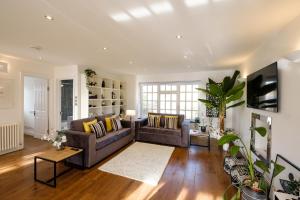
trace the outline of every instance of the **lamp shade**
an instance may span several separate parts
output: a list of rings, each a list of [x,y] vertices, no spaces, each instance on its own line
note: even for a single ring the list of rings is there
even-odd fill
[[[136,111],[134,110],[126,110],[126,115],[129,116],[135,116],[136,115]]]

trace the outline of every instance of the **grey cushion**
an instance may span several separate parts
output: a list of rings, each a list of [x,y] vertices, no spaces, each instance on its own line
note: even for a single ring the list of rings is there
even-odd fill
[[[173,129],[157,128],[148,126],[144,126],[140,128],[140,132],[145,132],[153,134],[163,134],[175,136],[181,137],[181,129]]]
[[[118,131],[107,133],[108,134],[102,137],[97,139],[96,142],[96,150],[101,150],[99,149],[103,148],[108,145],[120,139],[121,138],[126,136],[130,134],[130,128],[124,128]]]
[[[75,131],[84,132],[83,123],[84,122],[92,121],[96,118],[94,117],[90,117],[92,118],[88,118],[76,120],[71,121],[70,126],[70,130]]]

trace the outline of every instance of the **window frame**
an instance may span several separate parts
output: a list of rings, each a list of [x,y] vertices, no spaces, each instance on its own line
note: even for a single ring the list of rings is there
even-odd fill
[[[178,82],[141,82],[139,83],[140,91],[139,97],[140,111],[140,115],[142,116],[146,116],[146,113],[144,113],[143,106],[143,100],[144,102],[143,95],[144,95],[143,90],[143,86],[156,85],[157,85],[157,112],[161,114],[161,94],[176,94],[176,114],[180,114],[183,109],[180,108],[180,103],[184,101],[185,105],[184,114],[187,119],[194,119],[193,112],[197,111],[198,112],[198,116],[196,117],[200,117],[201,104],[198,100],[197,110],[194,110],[193,103],[196,102],[193,98],[193,94],[195,93],[194,89],[194,85],[198,85],[198,87],[205,87],[206,83],[203,83],[203,81],[180,81]],[[180,96],[181,93],[184,93],[186,97],[187,92],[192,94],[191,101],[187,101],[192,103],[191,104],[191,110],[187,110],[191,112],[191,118],[187,118],[186,112],[187,112],[186,108],[187,100],[181,101]],[[184,91],[181,91],[181,86],[184,85],[186,89],[187,85],[191,85],[193,87],[192,88],[191,92]],[[171,90],[167,91],[165,90],[161,90],[161,85],[171,85]],[[176,91],[172,91],[172,85],[176,85]],[[200,91],[197,91],[198,94],[198,98],[202,97]],[[170,111],[174,110],[171,105],[171,107]],[[171,104],[172,104],[173,101],[171,96]],[[163,110],[167,110],[166,108]],[[148,96],[148,91],[147,94]],[[166,99],[165,102],[166,104]],[[167,113],[170,114],[172,113]]]

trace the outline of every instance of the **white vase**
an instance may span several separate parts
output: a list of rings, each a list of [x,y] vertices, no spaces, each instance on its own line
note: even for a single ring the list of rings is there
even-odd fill
[[[229,148],[229,144],[224,144],[223,147],[223,151],[226,151],[227,152]]]

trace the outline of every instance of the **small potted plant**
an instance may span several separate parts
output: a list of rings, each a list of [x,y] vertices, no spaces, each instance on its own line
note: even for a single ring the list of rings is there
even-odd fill
[[[262,161],[258,160],[254,161],[252,154],[249,148],[245,144],[241,138],[235,132],[231,132],[223,136],[222,136],[218,142],[219,145],[232,144],[229,150],[230,154],[234,157],[241,151],[247,161],[247,170],[249,175],[243,182],[239,188],[233,199],[244,199],[251,200],[253,199],[266,200],[267,198],[268,183],[265,179],[265,174],[270,173],[268,165]],[[283,166],[276,164],[272,161],[274,165],[273,177],[277,176],[280,173],[285,169]],[[265,137],[268,131],[263,127],[250,128],[258,133],[263,137]],[[256,172],[257,167],[262,172],[259,176]]]
[[[43,136],[42,139],[43,140],[45,140],[51,143],[52,143],[52,144],[56,149],[57,150],[63,150],[64,148],[64,143],[68,142],[67,141],[67,139],[65,135],[62,131],[57,131],[56,137],[54,134],[47,135],[49,134]]]

